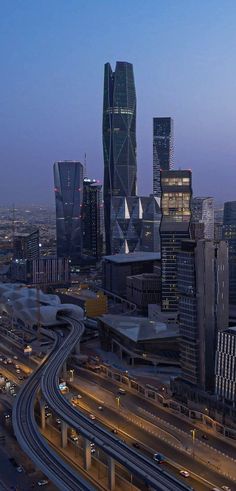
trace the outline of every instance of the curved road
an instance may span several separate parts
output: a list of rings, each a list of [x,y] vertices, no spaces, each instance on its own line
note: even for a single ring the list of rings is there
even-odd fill
[[[84,415],[83,413],[73,407],[62,395],[58,389],[59,377],[63,364],[68,357],[80,338],[83,328],[83,322],[66,315],[60,317],[71,326],[70,332],[65,341],[59,348],[50,358],[44,370],[41,382],[41,388],[43,396],[53,411],[64,421],[71,427],[81,433],[84,437],[93,442],[106,453],[128,469],[134,474],[140,477],[150,488],[160,491],[185,491],[191,488],[174,477],[164,472],[150,459],[140,454],[125,444],[104,428]]]

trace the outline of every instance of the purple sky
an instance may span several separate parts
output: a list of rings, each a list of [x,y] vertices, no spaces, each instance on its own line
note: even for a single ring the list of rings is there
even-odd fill
[[[175,167],[189,168],[193,170],[194,194],[214,195],[219,200],[236,199],[236,111],[235,104],[236,68],[235,58],[236,48],[236,4],[235,0],[55,0],[2,0],[0,8],[0,49],[1,65],[0,88],[0,154],[1,170],[0,203],[49,203],[54,201],[52,165],[55,160],[76,159],[83,161],[85,151],[89,177],[103,179],[102,137],[101,133],[104,63],[110,61],[114,68],[116,60],[133,62],[137,95],[137,125],[138,189],[140,194],[149,194],[152,190],[152,116],[173,116],[175,128]]]

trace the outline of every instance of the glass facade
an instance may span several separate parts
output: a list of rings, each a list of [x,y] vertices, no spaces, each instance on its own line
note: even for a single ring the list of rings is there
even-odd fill
[[[74,161],[62,161],[54,163],[54,179],[56,206],[56,223],[57,245],[57,253],[58,257],[65,257],[70,259],[73,264],[77,264],[81,258],[82,250],[82,234],[81,221],[83,193],[83,166],[80,162]]]
[[[177,254],[180,250],[181,246],[181,241],[190,237],[190,227],[191,211],[190,207],[192,190],[191,187],[191,171],[185,170],[179,171],[161,171],[161,189],[162,193],[161,200],[161,209],[162,215],[160,228],[162,267],[162,278],[161,276],[162,288],[161,303],[163,311],[168,311],[173,312],[177,311],[179,298],[177,280]]]
[[[229,260],[229,303],[235,305],[236,305],[236,201],[231,201],[224,204],[223,230],[223,239],[228,242]]]
[[[117,196],[128,197],[136,195],[137,168],[136,157],[136,98],[133,69],[132,64],[125,62],[117,62],[115,71],[113,72],[109,63],[105,64],[104,81],[103,124],[103,141],[104,163],[104,209],[106,244],[106,253],[110,255],[111,249],[111,237],[110,233],[111,215],[111,201],[113,196]]]
[[[85,178],[83,184],[83,250],[84,254],[93,257],[97,258],[101,257],[103,249],[103,232],[102,227],[103,221],[102,216],[103,212],[102,193],[102,186],[95,180]]]
[[[160,197],[161,195],[161,186],[160,182],[161,178],[160,175],[162,170],[171,170],[173,163],[173,122],[172,118],[168,117],[157,117],[153,119],[153,195]]]

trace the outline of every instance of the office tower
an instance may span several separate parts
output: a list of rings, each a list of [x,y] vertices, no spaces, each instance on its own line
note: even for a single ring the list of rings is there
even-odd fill
[[[236,327],[232,327],[218,333],[217,349],[216,356],[216,367],[215,388],[215,392],[219,399],[224,400],[222,401],[228,403],[236,407]]]
[[[173,170],[169,171],[161,171],[161,190],[162,194],[161,201],[161,209],[162,215],[160,229],[161,244],[162,290],[161,306],[163,311],[175,312],[178,308],[177,268],[177,261],[176,256],[181,248],[181,241],[190,237],[191,200],[192,190],[192,175],[190,170]]]
[[[72,264],[77,264],[80,260],[82,252],[82,230],[81,221],[83,194],[83,167],[81,163],[76,161],[62,161],[54,163],[54,177],[56,208],[56,224],[57,246],[57,256],[67,258],[71,260]]]
[[[110,232],[111,248],[111,254],[126,253],[141,251],[148,252],[160,252],[160,242],[159,231],[161,216],[159,203],[160,199],[153,196],[147,197],[119,197],[117,196],[112,198],[111,213],[111,228]]]
[[[66,286],[70,284],[70,268],[69,259],[63,258],[58,258],[55,256],[47,256],[31,260],[23,259],[17,259],[12,261],[11,268],[11,277],[12,281],[21,282],[31,285],[39,285],[43,287],[52,286]]]
[[[223,238],[228,242],[229,252],[229,303],[235,305],[236,305],[236,201],[233,201],[224,203],[223,228],[222,232]]]
[[[83,185],[83,211],[82,215],[83,225],[83,252],[85,255],[93,257],[98,259],[102,255],[103,249],[103,241],[102,218],[103,211],[102,194],[102,185],[95,180],[84,178]]]
[[[133,69],[132,64],[125,62],[117,62],[114,73],[109,63],[105,63],[104,82],[103,123],[103,141],[104,163],[104,212],[106,244],[106,253],[110,255],[111,249],[111,238],[110,234],[111,218],[111,204],[113,196],[129,197],[136,195],[137,166],[136,161],[136,98]]]
[[[214,240],[214,199],[211,197],[193,197],[191,205],[191,210],[192,214],[191,221],[192,224],[203,224],[203,239],[207,239]],[[199,230],[198,227],[195,227],[194,231]],[[192,238],[198,240],[197,236]]]
[[[160,174],[162,170],[170,170],[173,166],[173,122],[172,118],[168,117],[154,117],[153,120],[153,195],[160,197],[161,195]]]
[[[14,235],[13,244],[13,259],[25,259],[30,260],[39,258],[39,230],[36,230],[30,233],[18,233]]]
[[[217,333],[228,326],[228,250],[226,242],[222,241],[217,243],[209,240],[202,240],[196,241],[186,240],[181,243],[181,250],[177,256],[177,267],[179,299],[179,315],[180,337],[181,365],[182,372],[181,379],[188,384],[194,385],[205,391],[214,391],[215,353],[216,349]]]

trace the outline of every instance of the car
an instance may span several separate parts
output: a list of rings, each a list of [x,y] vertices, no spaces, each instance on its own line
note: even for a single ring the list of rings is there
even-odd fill
[[[9,413],[8,413],[4,415],[4,417],[6,420],[10,418],[11,417]]]
[[[48,480],[44,479],[39,481],[38,480],[38,484],[37,482],[38,486],[44,486],[48,484],[50,482]]]
[[[52,416],[52,413],[50,412],[46,412],[45,417],[47,418]]]
[[[118,432],[116,428],[114,428],[111,430],[114,434],[118,434]]]
[[[18,369],[21,367],[17,364],[15,364],[15,368]]]
[[[140,444],[138,442],[134,442],[133,441],[132,446],[138,449],[140,449]]]
[[[227,491],[231,491],[231,488],[227,486],[223,485],[222,488],[222,490]]]
[[[180,475],[181,475],[186,478],[190,476],[189,472],[185,470],[180,470]]]
[[[6,359],[2,361],[4,362],[3,363],[6,365],[8,364],[6,363],[8,363]]]
[[[0,357],[0,362],[3,362],[3,357]]]
[[[21,466],[19,466],[16,468],[17,472],[22,473],[24,471],[23,466],[19,465]]]
[[[58,418],[56,418],[56,422],[59,426],[61,424],[61,420]]]
[[[18,360],[18,356],[16,354],[15,356],[14,354],[13,359]]]
[[[98,410],[101,411],[103,410],[103,406],[98,406]]]
[[[17,394],[14,392],[12,392],[12,396],[15,397],[16,397]]]
[[[82,395],[78,394],[77,395],[77,399],[82,399]]]
[[[16,370],[17,375],[18,374],[22,373],[21,372],[21,371],[18,367]]]
[[[94,415],[92,414],[89,415],[89,416],[91,420],[95,420],[96,419]]]
[[[202,434],[201,438],[205,440],[208,440],[208,436],[206,434]]]
[[[220,489],[216,487],[215,487],[210,490],[212,491],[220,491]]]
[[[122,388],[119,388],[118,390],[118,394],[123,395],[127,394],[126,393],[126,390]]]
[[[159,453],[155,453],[153,457],[153,459],[157,462],[161,464],[162,463],[166,460],[165,459],[163,455]]]
[[[19,375],[18,374],[18,379],[22,381],[23,380],[23,376]]]
[[[71,435],[70,438],[73,442],[78,442],[78,436],[74,435]]]

